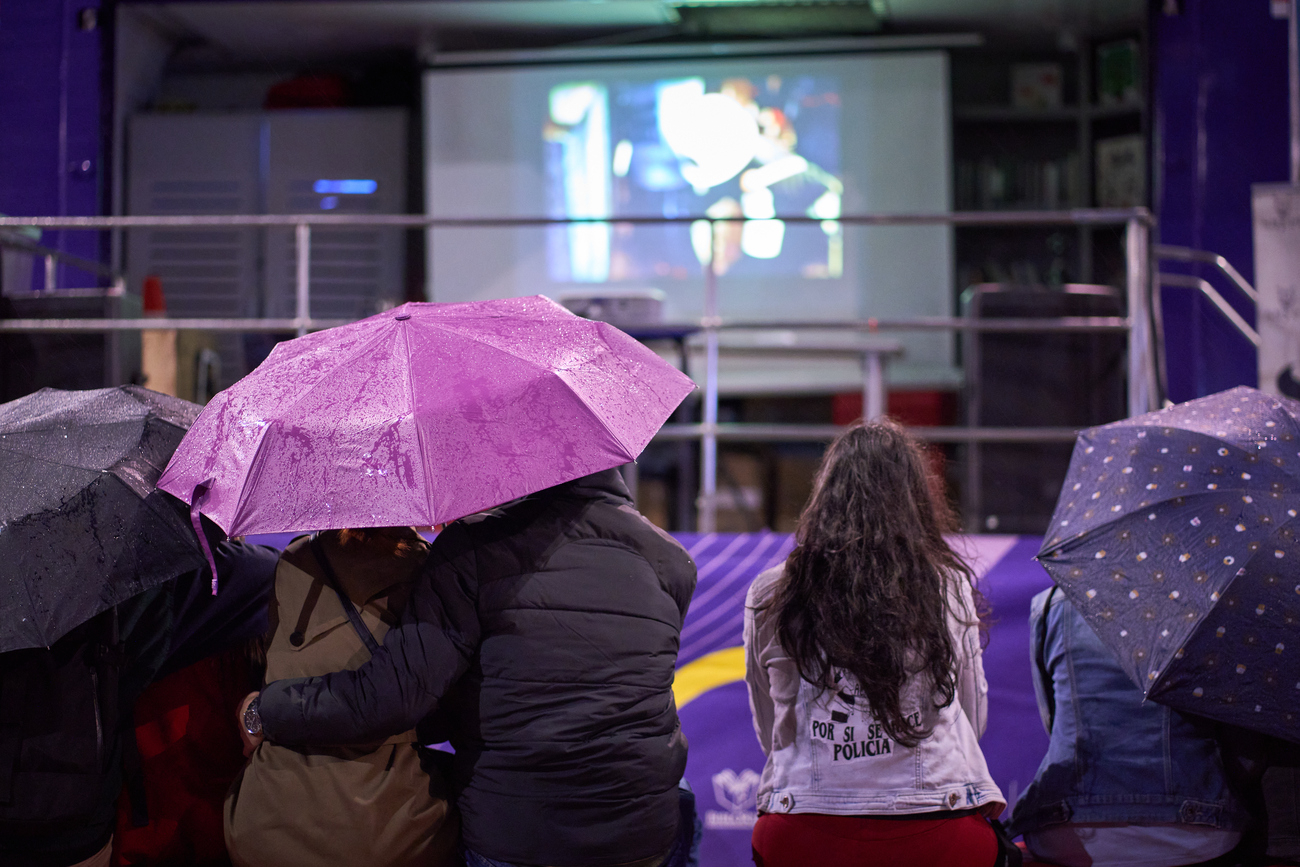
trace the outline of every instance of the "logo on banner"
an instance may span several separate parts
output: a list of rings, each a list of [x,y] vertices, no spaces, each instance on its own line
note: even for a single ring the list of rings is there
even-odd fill
[[[706,828],[714,830],[751,830],[757,820],[756,795],[760,780],[759,774],[751,769],[744,769],[738,775],[733,769],[725,769],[711,776],[715,800],[724,810],[705,810],[704,823]]]

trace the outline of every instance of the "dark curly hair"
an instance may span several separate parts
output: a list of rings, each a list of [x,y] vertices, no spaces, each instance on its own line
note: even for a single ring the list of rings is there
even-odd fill
[[[922,674],[932,683],[935,707],[945,707],[955,699],[955,651],[950,631],[949,581],[967,581],[974,591],[974,577],[968,565],[954,552],[942,534],[956,529],[955,517],[932,474],[923,448],[896,423],[886,420],[854,425],[831,444],[818,471],[812,495],[801,516],[793,548],[773,599],[780,643],[796,662],[802,679],[827,689],[834,686],[835,669],[851,673],[885,733],[901,744],[913,747],[930,732],[909,722],[900,706],[900,690],[911,676]],[[982,614],[983,600],[976,592],[977,610]],[[955,612],[960,621],[976,612]]]

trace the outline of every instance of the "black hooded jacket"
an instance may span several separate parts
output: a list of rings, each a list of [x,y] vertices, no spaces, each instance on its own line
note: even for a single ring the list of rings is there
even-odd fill
[[[283,744],[337,744],[373,741],[407,730],[438,710],[450,719],[458,802],[466,846],[487,857],[523,864],[607,865],[653,857],[671,847],[679,815],[677,787],[688,753],[671,691],[682,623],[696,582],[695,565],[681,545],[637,513],[615,469],[544,490],[498,511],[456,522],[440,534],[399,626],[388,631],[381,651],[357,671],[271,683],[262,693],[261,711],[266,737]]]

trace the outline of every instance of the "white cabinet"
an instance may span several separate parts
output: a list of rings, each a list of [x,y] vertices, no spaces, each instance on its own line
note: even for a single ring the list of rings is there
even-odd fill
[[[405,212],[406,198],[407,116],[402,109],[330,109],[218,114],[139,114],[130,119],[127,167],[127,213],[137,215],[280,214],[326,213],[377,214]],[[150,274],[161,277],[169,315],[187,317],[294,316],[296,303],[296,252],[294,228],[185,227],[136,229],[127,237],[127,272],[134,292]],[[401,302],[405,296],[405,246],[403,230],[362,227],[317,227],[312,230],[311,315],[318,318],[360,318]],[[227,383],[257,362],[260,354],[237,335],[224,335],[220,350]]]

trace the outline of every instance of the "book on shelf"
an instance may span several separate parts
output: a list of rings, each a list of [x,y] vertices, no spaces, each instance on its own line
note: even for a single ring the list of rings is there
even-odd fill
[[[1075,152],[1061,158],[1041,160],[1003,157],[999,158],[958,159],[955,168],[955,203],[958,210],[989,210],[1014,208],[1049,209],[1076,207],[1082,203],[1079,161]]]
[[[1100,44],[1096,50],[1096,87],[1098,104],[1103,107],[1127,106],[1140,104],[1142,97],[1140,88],[1139,47],[1136,39],[1122,39]]]
[[[1146,174],[1145,141],[1140,133],[1097,140],[1095,147],[1096,202],[1099,207],[1136,207],[1146,203]]]
[[[1059,108],[1062,104],[1062,89],[1063,71],[1061,63],[1016,63],[1011,65],[1011,105],[1016,108],[1025,109],[1042,109]]]

